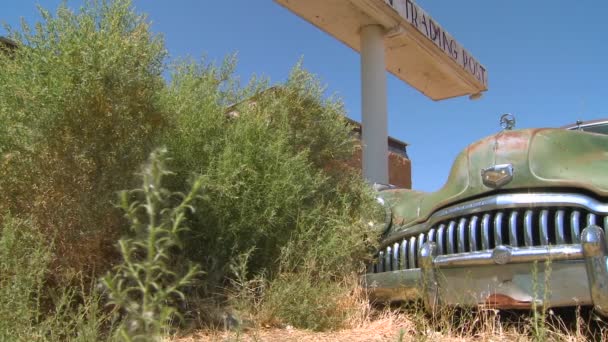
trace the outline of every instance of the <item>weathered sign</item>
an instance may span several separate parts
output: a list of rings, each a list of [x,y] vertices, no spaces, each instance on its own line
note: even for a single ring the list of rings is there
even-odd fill
[[[385,29],[384,41],[386,70],[432,99],[441,100],[461,96],[470,96],[476,98],[488,89],[488,71],[445,30],[412,0],[274,0],[360,53],[362,45],[362,28],[372,25],[379,25]]]
[[[399,13],[400,16],[413,26],[421,33],[461,66],[463,68],[485,86],[487,87],[487,78],[486,69],[469,53],[447,32],[421,8],[411,0],[383,0]]]

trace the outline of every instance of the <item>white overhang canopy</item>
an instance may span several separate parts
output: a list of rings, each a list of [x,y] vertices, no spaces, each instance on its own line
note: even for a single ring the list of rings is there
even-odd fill
[[[386,69],[395,76],[409,84],[433,100],[439,100],[466,95],[478,96],[487,89],[488,75],[486,69],[432,18],[411,0],[275,0],[275,1],[357,51],[361,52],[361,41],[360,32],[361,28],[370,25],[381,25],[386,31],[384,39]]]

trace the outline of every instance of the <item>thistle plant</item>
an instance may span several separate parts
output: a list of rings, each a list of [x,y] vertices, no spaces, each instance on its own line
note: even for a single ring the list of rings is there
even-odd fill
[[[116,306],[123,316],[122,326],[118,329],[119,338],[128,341],[142,341],[159,340],[173,318],[179,315],[175,305],[178,300],[186,300],[182,288],[189,285],[200,272],[197,266],[190,265],[184,272],[177,271],[175,265],[176,252],[182,248],[180,234],[187,230],[185,223],[187,213],[195,210],[190,204],[197,197],[202,185],[201,179],[196,180],[187,195],[180,193],[172,193],[161,186],[162,177],[172,174],[165,168],[166,152],[163,148],[152,153],[142,173],[143,184],[141,188],[122,192],[120,205],[131,224],[132,237],[121,239],[118,244],[123,260],[113,271],[102,279],[102,284],[108,291],[110,303]]]

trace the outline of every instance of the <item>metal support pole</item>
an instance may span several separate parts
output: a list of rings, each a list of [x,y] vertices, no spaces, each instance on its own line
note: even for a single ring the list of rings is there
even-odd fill
[[[384,38],[384,28],[378,24],[361,27],[361,76],[362,98],[362,147],[363,175],[370,182],[388,184],[387,111],[387,101]]]

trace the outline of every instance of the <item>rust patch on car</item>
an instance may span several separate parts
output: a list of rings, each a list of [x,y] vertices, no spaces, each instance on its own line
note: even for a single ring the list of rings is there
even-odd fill
[[[403,225],[405,221],[405,218],[400,216],[394,215],[393,218],[393,224],[398,225],[396,226]]]
[[[496,293],[488,296],[485,301],[484,306],[496,308],[509,309],[527,309],[531,308],[532,304],[530,301],[523,301],[515,299],[507,295],[503,294]]]
[[[488,143],[495,139],[495,137],[494,136],[480,140],[477,141],[471,144],[467,147],[466,147],[465,151],[470,152],[472,152],[480,148],[486,147]]]
[[[531,136],[534,136],[535,132],[527,132],[523,133],[519,131],[513,132],[502,132],[497,138],[498,147],[502,150],[507,150],[509,151],[514,150],[518,151],[523,150],[527,150],[528,148]]]

